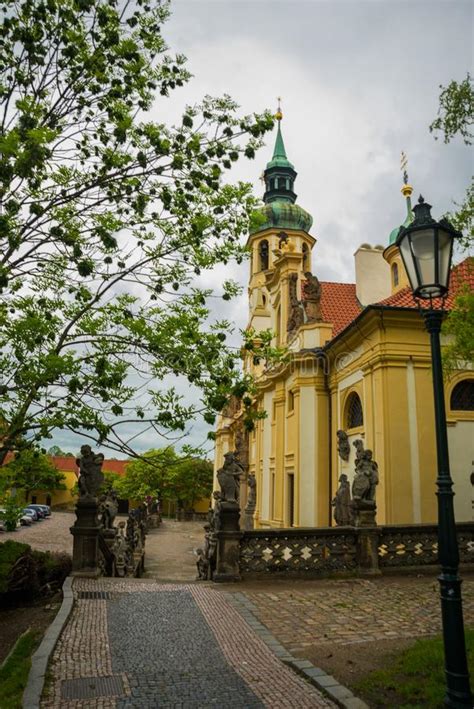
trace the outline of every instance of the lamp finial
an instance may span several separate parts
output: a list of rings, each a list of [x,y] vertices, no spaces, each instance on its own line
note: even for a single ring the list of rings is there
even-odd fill
[[[278,103],[277,111],[275,115],[276,120],[281,121],[283,117],[283,115],[281,109],[281,97],[279,96],[277,97]]]

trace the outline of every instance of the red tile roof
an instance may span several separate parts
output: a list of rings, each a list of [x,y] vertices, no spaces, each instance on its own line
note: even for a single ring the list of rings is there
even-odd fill
[[[465,283],[470,289],[474,290],[474,257],[468,257],[460,263],[453,267],[450,280],[450,290],[444,304],[444,309],[448,310],[452,308],[456,296]],[[405,287],[396,293],[380,302],[377,305],[396,307],[414,308],[418,308],[418,304],[413,297],[411,287]],[[442,308],[443,304],[441,299],[433,299],[434,308]],[[421,301],[421,308],[430,308],[430,301]]]
[[[58,470],[65,472],[70,471],[75,472],[79,471],[76,464],[76,458],[71,456],[48,456]],[[111,460],[105,459],[102,468],[103,472],[111,472],[121,474],[125,474],[125,467],[129,461],[125,460]]]
[[[344,329],[358,316],[362,309],[356,295],[356,285],[352,283],[325,282],[321,281],[321,309],[324,322],[328,322],[333,324],[333,338]]]
[[[57,469],[62,472],[71,472],[78,473],[78,469],[75,456],[48,456],[48,457]],[[103,472],[111,472],[123,475],[125,472],[126,465],[130,462],[127,460],[111,460],[105,459],[102,468]],[[9,452],[4,463],[6,465],[13,459],[14,455],[12,452]]]

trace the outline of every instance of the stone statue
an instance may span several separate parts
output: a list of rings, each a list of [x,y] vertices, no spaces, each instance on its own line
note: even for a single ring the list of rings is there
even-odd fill
[[[235,455],[243,469],[245,470],[248,466],[249,446],[249,437],[243,423],[243,418],[241,417],[238,422],[235,435]]]
[[[99,499],[99,507],[98,511],[99,515],[99,519],[103,528],[108,530],[113,529],[113,523],[118,511],[118,504],[117,493],[112,489],[107,493],[102,495]]]
[[[376,462],[372,459],[372,451],[368,449],[364,451],[363,442],[359,439],[352,444],[356,447],[355,475],[352,487],[352,494],[354,502],[361,501],[372,504],[368,506],[375,506],[375,499],[376,487],[379,481],[378,466]]]
[[[249,473],[247,478],[248,492],[247,503],[244,512],[244,518],[243,522],[245,530],[252,530],[254,527],[254,515],[256,507],[256,479],[254,473]]]
[[[340,457],[345,462],[349,461],[350,453],[350,446],[347,434],[344,430],[339,430],[336,432],[337,440],[337,450]]]
[[[289,336],[293,336],[304,322],[304,310],[297,296],[297,291],[298,273],[292,273],[289,277],[289,312],[287,324],[287,331]]]
[[[303,284],[303,305],[306,316],[306,322],[310,323],[322,321],[321,300],[321,296],[322,292],[321,285],[317,277],[313,275],[310,271],[304,273],[306,281]]]
[[[243,468],[237,460],[234,452],[227,452],[224,456],[224,465],[217,471],[217,479],[221,488],[222,497],[221,495],[222,502],[230,502],[238,504],[239,500],[240,477],[243,471]]]
[[[80,498],[95,498],[104,481],[104,476],[102,472],[102,466],[104,459],[103,454],[95,454],[89,445],[83,445],[80,450],[81,456],[76,459],[76,463],[79,468],[79,482],[78,480]]]
[[[118,525],[118,529],[112,549],[114,556],[114,576],[121,577],[126,576],[129,563],[129,547],[125,535],[125,521],[120,521]]]
[[[248,506],[252,505],[255,506],[256,502],[256,479],[253,473],[248,474],[247,482],[249,490],[248,494],[247,503]]]
[[[212,532],[219,531],[220,529],[220,517],[222,497],[220,491],[214,491],[213,494],[214,504],[214,508],[210,508],[208,515],[208,521],[210,528]]]
[[[333,500],[332,501],[332,505],[334,508],[334,518],[337,526],[346,526],[352,524],[353,516],[351,506],[351,497],[349,481],[346,474],[341,474],[339,478],[339,487]]]

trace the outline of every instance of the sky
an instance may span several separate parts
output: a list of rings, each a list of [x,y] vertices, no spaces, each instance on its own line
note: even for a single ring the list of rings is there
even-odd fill
[[[206,94],[217,96],[227,93],[238,102],[243,114],[277,109],[277,96],[282,96],[282,128],[287,154],[298,174],[295,189],[298,203],[313,215],[312,235],[317,239],[312,258],[313,272],[322,280],[349,282],[354,280],[353,254],[361,243],[387,245],[390,231],[404,220],[406,212],[401,188],[400,152],[407,153],[409,181],[417,198],[420,192],[433,207],[433,216],[438,217],[453,207],[453,201],[461,201],[473,170],[473,154],[458,137],[448,144],[435,140],[428,127],[437,114],[440,85],[465,78],[467,70],[473,73],[474,3],[455,0],[275,0],[173,0],[171,17],[161,31],[172,52],[184,53],[194,77],[187,86],[172,93],[169,100],[158,102],[151,115],[158,121],[177,122],[185,105],[197,102]],[[261,172],[270,159],[276,133],[272,133],[253,161],[239,161],[230,178],[252,182],[257,196],[262,196]],[[215,287],[230,277],[247,286],[248,262],[241,266],[229,265],[203,275],[202,282]],[[246,291],[219,312],[243,329],[248,320]],[[197,444],[205,435],[205,426],[196,423],[190,434],[190,441]],[[160,444],[146,434],[135,441],[141,451]],[[78,447],[64,431],[51,441],[63,447]]]

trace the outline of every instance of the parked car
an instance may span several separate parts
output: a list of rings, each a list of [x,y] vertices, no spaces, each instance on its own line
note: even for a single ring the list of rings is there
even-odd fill
[[[45,509],[44,511],[41,506],[34,504],[26,506],[28,507],[28,508],[33,510],[37,513],[38,517],[38,519],[43,519],[47,516],[46,515]]]
[[[49,506],[45,505],[35,504],[29,504],[28,507],[35,510],[40,513],[43,518],[51,515],[51,511]]]
[[[33,521],[38,521],[39,517],[38,512],[32,508],[26,507],[23,511],[24,514],[30,516],[32,520]]]
[[[5,528],[4,523],[2,519],[0,519],[0,531],[4,532],[5,530]]]
[[[33,521],[32,517],[26,514],[23,514],[19,519],[21,526],[31,526],[31,525]]]

